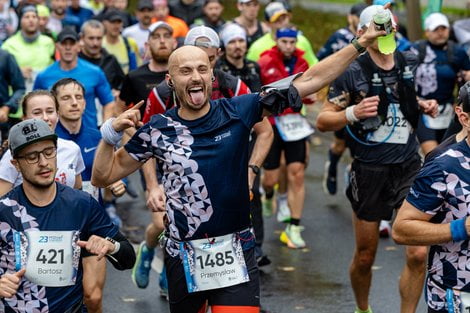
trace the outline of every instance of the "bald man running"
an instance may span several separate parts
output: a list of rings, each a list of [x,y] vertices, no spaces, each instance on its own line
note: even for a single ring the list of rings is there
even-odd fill
[[[168,83],[173,89],[180,105],[162,114],[154,115],[148,123],[141,127],[126,145],[114,152],[114,146],[120,139],[123,130],[140,125],[139,106],[103,123],[102,130],[103,140],[98,147],[92,175],[92,183],[97,186],[107,185],[133,172],[151,157],[155,157],[162,176],[162,183],[167,197],[166,210],[169,220],[164,241],[165,251],[165,262],[169,284],[170,312],[203,313],[206,305],[210,305],[213,313],[239,312],[244,313],[259,312],[259,276],[254,253],[254,237],[250,230],[248,166],[248,146],[250,130],[263,116],[287,108],[286,104],[276,107],[279,101],[269,101],[275,93],[245,95],[228,99],[210,100],[212,72],[207,54],[199,47],[185,46],[174,51],[169,60],[169,73],[166,78]],[[384,34],[371,27],[367,33],[348,47],[312,67],[294,81],[289,95],[299,99],[317,91],[334,79],[358,56],[358,51],[373,43],[376,37]]]

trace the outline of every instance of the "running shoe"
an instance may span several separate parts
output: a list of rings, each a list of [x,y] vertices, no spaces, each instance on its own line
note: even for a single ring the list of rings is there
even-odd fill
[[[119,228],[121,228],[123,223],[121,219],[118,215],[116,209],[116,208],[112,202],[109,202],[105,204],[105,209],[113,224],[114,224]]]
[[[272,201],[272,197],[271,199],[268,199],[264,196],[262,200],[262,213],[264,217],[271,217],[273,213]]]
[[[370,305],[366,311],[363,311],[358,308],[355,309],[354,313],[373,313],[373,310],[372,312]]]
[[[285,244],[290,248],[294,249],[298,249],[306,247],[306,244],[302,237],[300,233],[304,230],[304,227],[290,224],[291,225],[287,225],[286,229],[281,233],[280,237],[280,241]]]
[[[159,276],[159,283],[160,291],[160,295],[162,298],[166,298],[168,301],[168,283],[165,266],[163,266],[162,271]]]
[[[389,221],[381,220],[379,228],[379,234],[380,238],[389,238],[391,233],[391,226]]]
[[[132,270],[132,280],[136,286],[143,289],[147,287],[149,283],[149,276],[151,265],[154,255],[154,249],[148,249],[148,248],[144,240],[139,246],[137,253],[136,262]]]
[[[333,168],[330,161],[326,161],[324,169],[323,179],[322,183],[324,192],[327,194],[331,195],[335,195],[337,191],[337,185],[336,168]]]
[[[281,223],[288,223],[290,220],[290,210],[287,204],[287,201],[279,201],[277,205],[277,221]]]

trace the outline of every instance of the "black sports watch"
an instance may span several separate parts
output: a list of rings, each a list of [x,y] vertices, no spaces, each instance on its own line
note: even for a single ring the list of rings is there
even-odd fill
[[[364,53],[366,50],[366,48],[360,45],[358,41],[358,37],[354,37],[351,42],[351,43],[358,52],[360,54]]]
[[[251,164],[247,166],[252,169],[252,170],[255,175],[259,175],[260,173],[260,169],[257,165]]]

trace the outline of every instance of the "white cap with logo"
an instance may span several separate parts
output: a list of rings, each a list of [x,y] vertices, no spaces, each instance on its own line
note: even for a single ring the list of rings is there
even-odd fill
[[[204,26],[198,26],[191,29],[187,34],[184,41],[184,45],[188,45],[204,47],[211,48],[220,48],[220,40],[218,35],[212,28]]]
[[[222,41],[225,46],[231,41],[235,39],[242,39],[246,41],[246,32],[244,28],[239,25],[235,23],[230,23],[225,26],[222,30],[220,34],[220,37]]]
[[[434,31],[436,29],[440,26],[445,26],[443,27],[449,28],[450,24],[447,18],[444,14],[438,12],[430,14],[427,18],[426,18],[424,23],[425,29],[426,30],[430,31]]]

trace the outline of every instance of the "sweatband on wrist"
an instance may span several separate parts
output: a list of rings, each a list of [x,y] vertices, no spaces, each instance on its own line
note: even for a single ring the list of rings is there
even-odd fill
[[[116,132],[112,126],[112,122],[116,119],[114,118],[110,118],[103,123],[100,129],[102,137],[103,140],[107,143],[114,146],[118,144],[121,140],[123,136],[123,131],[117,132]]]
[[[452,221],[450,224],[450,228],[453,242],[454,241],[461,241],[466,240],[468,239],[468,235],[465,224],[466,222],[467,217],[465,217],[465,218]]]
[[[354,111],[354,109],[356,105],[352,105],[354,106],[348,106],[345,111],[346,117],[347,120],[349,124],[352,124],[359,121],[359,119],[355,116]]]

